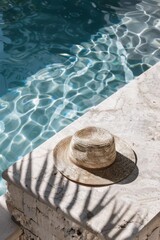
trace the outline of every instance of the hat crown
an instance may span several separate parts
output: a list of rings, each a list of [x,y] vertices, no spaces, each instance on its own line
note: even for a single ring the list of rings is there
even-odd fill
[[[78,131],[73,135],[70,145],[70,149],[69,154],[71,161],[75,163],[77,165],[83,168],[92,169],[98,169],[106,167],[112,164],[115,160],[116,156],[115,143],[113,135],[105,129],[93,127],[89,127]]]

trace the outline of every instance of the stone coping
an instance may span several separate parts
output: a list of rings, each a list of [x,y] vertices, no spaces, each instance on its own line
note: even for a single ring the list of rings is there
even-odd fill
[[[143,74],[97,106],[93,108],[77,120],[58,133],[12,166],[2,174],[4,178],[30,194],[41,201],[54,208],[58,208],[67,216],[87,229],[92,231],[103,239],[114,239],[123,240],[132,238],[157,215],[160,210],[160,127],[160,63],[158,63]],[[93,126],[107,128],[110,132],[120,137],[131,145],[137,156],[137,166],[132,174],[120,183],[104,187],[88,187],[76,184],[68,180],[59,173],[54,166],[54,161],[52,151],[56,144],[63,138],[72,134],[77,130],[87,126]]]
[[[8,211],[6,204],[6,199],[5,195],[2,195],[0,198],[0,240],[18,240],[20,235],[22,234],[22,230],[11,220],[11,216],[9,212]]]

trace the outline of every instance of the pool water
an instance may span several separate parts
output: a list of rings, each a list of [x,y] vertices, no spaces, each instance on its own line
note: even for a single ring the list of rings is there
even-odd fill
[[[160,57],[160,0],[110,0],[106,1],[102,0],[87,1],[83,0],[61,0],[57,1],[45,0],[31,0],[27,1],[9,0],[0,0],[0,7],[0,127],[0,175],[10,165],[80,116],[91,107],[98,104],[134,78],[159,61]],[[0,195],[5,191],[5,184],[0,176]]]

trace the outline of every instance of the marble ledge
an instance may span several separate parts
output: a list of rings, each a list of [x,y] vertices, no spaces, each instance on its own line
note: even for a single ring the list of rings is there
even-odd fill
[[[85,228],[92,231],[102,239],[131,239],[139,233],[160,212],[160,139],[160,63],[158,63],[136,79],[125,86],[116,93],[88,112],[27,155],[21,160],[16,163],[3,173],[3,177],[9,182],[15,185],[33,196],[40,201],[54,208],[59,209],[68,217]],[[132,174],[126,179],[119,183],[104,187],[87,187],[73,183],[65,178],[56,170],[52,153],[55,146],[61,139],[72,134],[77,130],[92,125],[102,127],[107,129],[112,133],[122,138],[131,145],[137,156],[137,166]]]

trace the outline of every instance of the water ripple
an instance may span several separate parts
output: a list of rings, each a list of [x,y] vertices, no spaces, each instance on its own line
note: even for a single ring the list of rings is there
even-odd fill
[[[72,7],[71,1],[63,1],[54,6],[49,4],[49,1],[42,1],[42,6],[36,5],[30,0],[28,5],[25,3],[19,3],[18,7],[14,10],[13,1],[7,1],[11,3],[7,5],[1,3],[5,12],[5,27],[3,27],[3,31],[6,38],[2,38],[4,45],[0,45],[0,49],[3,53],[3,61],[0,61],[0,77],[4,79],[9,79],[6,87],[12,91],[0,98],[0,173],[19,158],[46,140],[58,131],[79,117],[91,107],[98,104],[135,77],[140,74],[158,61],[160,57],[160,27],[158,3],[153,0],[152,3],[148,0],[140,1],[118,1],[114,2],[94,1],[87,3],[81,0],[81,7],[77,1]],[[4,190],[4,185],[0,180],[0,192]],[[52,11],[57,7],[55,16],[52,15]],[[88,4],[91,4],[91,11],[88,10]],[[69,12],[67,6],[70,6],[71,11]],[[64,2],[63,9],[61,3]],[[11,39],[8,37],[10,32]],[[97,26],[95,23],[97,19]]]

